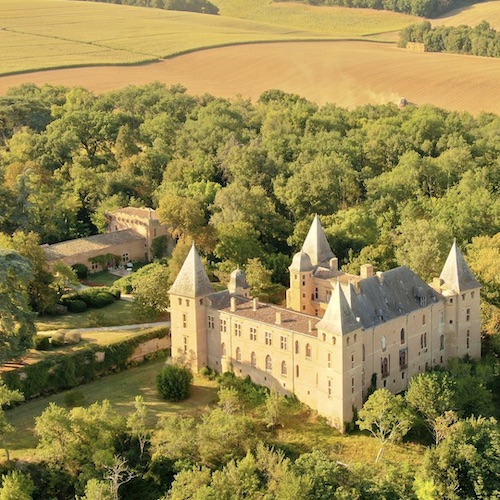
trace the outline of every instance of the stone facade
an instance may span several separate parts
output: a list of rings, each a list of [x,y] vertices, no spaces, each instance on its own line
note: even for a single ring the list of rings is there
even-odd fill
[[[375,273],[370,265],[362,266],[360,276],[342,273],[316,216],[300,253],[294,256],[290,269],[290,288],[287,292],[287,307],[281,307],[263,303],[251,298],[242,271],[234,271],[227,291],[214,293],[194,245],[170,291],[171,308],[172,356],[187,362],[197,371],[206,365],[220,372],[230,370],[241,376],[249,375],[254,382],[292,394],[327,418],[332,425],[340,429],[353,418],[353,408],[361,408],[373,379],[377,388],[385,387],[395,393],[403,391],[411,377],[429,368],[446,365],[449,358],[467,356],[480,358],[480,323],[479,306],[480,286],[473,276],[457,246],[453,245],[441,276],[428,285],[405,266],[382,273]]]
[[[147,261],[152,260],[151,246],[155,238],[168,234],[168,229],[158,221],[155,211],[149,208],[139,208],[127,207],[114,212],[106,213],[108,224],[108,233],[66,241],[50,245],[42,245],[46,252],[49,263],[61,262],[69,266],[79,263],[86,265],[92,273],[103,270],[102,265],[92,261],[93,257],[106,254],[112,254],[120,256],[122,265],[128,262]],[[171,252],[174,244],[173,240],[169,237],[168,242],[168,251]]]

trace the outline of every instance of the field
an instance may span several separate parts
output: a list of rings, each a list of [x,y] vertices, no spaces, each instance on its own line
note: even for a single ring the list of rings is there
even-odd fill
[[[500,30],[500,2],[496,0],[494,1],[484,2],[461,8],[450,12],[437,19],[433,20],[433,25],[438,26],[442,25],[451,26],[458,26],[462,24],[474,26],[486,19],[494,29]]]
[[[392,13],[361,10],[354,13],[351,9],[335,8],[310,9],[301,5],[273,4],[265,0],[220,2],[222,15],[217,16],[108,4],[62,0],[38,0],[35,4],[30,0],[3,0],[0,4],[0,74],[5,74],[59,67],[111,64],[130,64],[160,59],[199,48],[262,41],[305,40],[367,37],[397,30],[415,21],[414,17]],[[246,19],[231,16],[247,11]]]
[[[209,93],[225,97],[241,96],[256,99],[265,89],[276,88],[302,95],[318,103],[333,102],[348,108],[368,103],[376,104],[396,101],[402,96],[418,104],[430,103],[447,109],[477,113],[483,110],[500,113],[500,60],[496,59],[439,53],[415,53],[386,44],[338,41],[334,42],[263,44],[256,45],[227,47],[196,52],[158,63],[136,67],[112,67],[59,70],[0,78],[0,94],[5,93],[8,87],[15,86],[27,81],[67,85],[84,85],[93,91],[102,92],[120,88],[130,84],[141,85],[155,80],[169,84],[182,83],[193,94]]]

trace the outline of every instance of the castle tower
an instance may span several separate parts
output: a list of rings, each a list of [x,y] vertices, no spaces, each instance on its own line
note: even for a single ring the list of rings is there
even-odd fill
[[[332,424],[341,429],[344,423],[350,421],[353,417],[352,407],[361,408],[362,402],[362,372],[363,368],[362,353],[362,340],[363,332],[361,323],[357,320],[346,298],[340,282],[337,282],[332,296],[329,302],[324,316],[316,325],[318,332],[318,345],[325,344],[322,348],[318,381],[318,411],[324,415],[333,414]]]
[[[316,214],[309,230],[301,250],[294,256],[290,268],[290,288],[287,292],[287,307],[293,310],[309,314],[317,314],[319,308],[317,303],[313,303],[317,298],[314,281],[314,270],[319,266],[326,267],[334,270],[338,270],[338,261],[331,249],[318,216]]]
[[[174,283],[169,291],[170,299],[172,350],[172,358],[187,362],[193,370],[198,370],[207,365],[207,336],[206,314],[207,300],[205,296],[214,292],[197,251],[193,244]]]
[[[472,273],[455,241],[452,246],[440,276],[440,290],[446,300],[445,313],[445,341],[447,357],[462,357],[467,354],[473,358],[479,358],[481,351],[480,294],[480,285]]]

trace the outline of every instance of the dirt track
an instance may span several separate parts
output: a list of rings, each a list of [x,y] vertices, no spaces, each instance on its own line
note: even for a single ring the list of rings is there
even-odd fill
[[[255,99],[266,89],[277,88],[302,95],[317,103],[334,102],[341,106],[352,107],[362,104],[396,101],[402,96],[418,104],[430,103],[447,109],[473,112],[488,111],[500,114],[500,59],[432,53],[415,53],[389,45],[364,42],[307,42],[303,43],[281,43],[237,46],[201,51],[152,64],[132,67],[101,67],[55,70],[0,78],[0,94],[4,94],[8,88],[26,82],[61,84],[69,86],[80,85],[97,92],[104,92],[131,84],[140,85],[153,81],[159,81],[169,84],[182,83],[190,93],[199,94],[207,93],[227,97],[239,95]]]

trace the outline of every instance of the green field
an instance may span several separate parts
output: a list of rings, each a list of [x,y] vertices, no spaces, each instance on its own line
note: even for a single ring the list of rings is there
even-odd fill
[[[99,3],[67,0],[3,0],[0,5],[0,75],[60,67],[113,64],[132,64],[155,60],[201,48],[262,41],[311,40],[352,38],[379,39],[388,33],[387,40],[393,39],[391,33],[415,21],[415,17],[388,12],[328,7],[314,8],[305,5],[273,3],[266,0],[219,0],[214,2],[221,8],[219,16]]]

